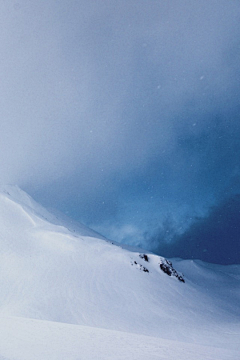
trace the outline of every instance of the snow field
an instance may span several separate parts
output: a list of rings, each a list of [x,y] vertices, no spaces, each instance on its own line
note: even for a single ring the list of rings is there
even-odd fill
[[[41,360],[45,359],[52,360],[59,360],[63,359],[74,360],[121,360],[125,359],[138,360],[204,360],[235,360],[239,359],[239,352],[232,350],[168,340],[136,334],[129,333],[83,326],[36,320],[19,318],[4,318],[0,317],[0,335],[1,339],[0,352],[0,360]]]
[[[26,194],[16,187],[6,187],[0,194],[0,360],[57,359],[146,359],[150,360],[159,359],[194,359],[239,360],[240,349],[240,265],[224,266],[206,264],[198,261],[184,261],[176,259],[172,263],[176,270],[183,273],[186,282],[182,283],[175,277],[166,275],[160,268],[161,257],[134,249],[124,247],[103,239],[99,235],[83,226],[74,224],[53,215],[36,203]]]

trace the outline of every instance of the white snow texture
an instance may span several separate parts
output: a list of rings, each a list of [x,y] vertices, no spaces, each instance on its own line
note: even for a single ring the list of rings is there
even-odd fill
[[[0,197],[0,360],[96,360],[118,359],[141,360],[226,360],[240,360],[240,265],[222,266],[195,261],[175,259],[172,265],[179,275],[184,274],[185,284],[175,276],[169,276],[159,266],[166,260],[154,254],[121,246],[104,238],[86,227],[51,214],[16,186],[6,186],[1,188]]]

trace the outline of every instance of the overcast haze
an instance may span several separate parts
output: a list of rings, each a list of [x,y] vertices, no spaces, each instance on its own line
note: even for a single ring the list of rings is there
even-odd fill
[[[167,242],[169,256],[196,256],[208,261],[228,263],[240,261],[235,255],[239,245],[240,221],[239,184],[240,134],[240,1],[124,1],[52,1],[0,1],[0,106],[1,116],[0,151],[0,182],[17,184],[45,206],[56,208],[94,228],[114,240],[127,242],[160,252],[165,251]],[[228,255],[224,251],[214,260],[214,249],[219,248],[219,238],[213,235],[216,209],[226,214],[230,200],[236,197],[231,213],[236,221],[231,226],[226,215],[223,220],[228,230],[223,240],[227,244],[229,231],[236,239],[229,244]],[[185,251],[191,229],[199,226],[198,217],[209,229],[207,241],[211,246],[200,244],[193,230],[190,237],[192,249],[201,247],[198,253]]]

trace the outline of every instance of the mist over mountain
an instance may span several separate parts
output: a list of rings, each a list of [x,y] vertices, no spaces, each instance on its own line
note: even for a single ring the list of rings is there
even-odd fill
[[[240,5],[238,1],[218,0],[187,1],[121,0],[67,0],[1,0],[0,5],[0,169],[0,360],[107,360],[135,359],[140,360],[235,360],[239,358],[240,202],[240,106]]]
[[[25,0],[21,1],[0,1],[0,21],[2,28],[0,40],[1,63],[0,105],[1,111],[0,157],[0,183],[17,184],[45,207],[54,208],[116,240],[151,248],[151,241],[144,234],[154,227],[162,226],[168,214],[179,229],[186,218],[206,217],[211,207],[239,192],[240,122],[239,115],[240,75],[240,7],[238,1],[217,0],[196,2],[173,0],[169,2],[164,1],[126,0],[86,1]]]
[[[172,223],[171,220],[165,222],[165,226],[155,231],[151,239],[153,246],[157,252],[169,257],[174,257],[178,256],[187,259],[200,259],[204,261],[222,264],[240,264],[240,194],[235,195],[226,199],[219,204],[211,208],[207,216],[193,219],[191,225],[182,234],[177,234],[176,224]]]

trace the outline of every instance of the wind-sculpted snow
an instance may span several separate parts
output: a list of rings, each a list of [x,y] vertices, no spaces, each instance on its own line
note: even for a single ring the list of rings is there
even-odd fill
[[[61,359],[54,355],[36,356],[30,351],[29,356],[21,357],[10,351],[12,338],[24,327],[22,342],[32,346],[27,334],[36,326],[40,333],[48,326],[46,321],[61,323],[61,328],[68,333],[81,334],[89,339],[91,331],[93,336],[98,336],[95,329],[102,329],[97,347],[103,346],[103,340],[109,333],[103,331],[129,333],[124,338],[125,342],[135,334],[146,336],[143,341],[153,338],[153,352],[149,351],[149,359],[171,359],[171,351],[167,352],[165,345],[177,341],[178,359],[182,359],[180,351],[180,343],[192,343],[188,353],[182,350],[183,358],[193,359],[189,355],[195,346],[207,346],[224,349],[222,358],[219,358],[220,350],[216,350],[216,358],[212,349],[206,348],[212,356],[205,359],[233,359],[239,348],[240,324],[239,326],[240,300],[239,284],[240,280],[240,266],[215,266],[199,262],[175,260],[170,261],[151,253],[141,252],[137,249],[128,249],[110,241],[99,238],[97,234],[80,225],[76,227],[65,219],[61,224],[61,218],[49,213],[17,187],[4,187],[0,194],[0,332],[4,333],[5,324],[19,324],[9,332],[9,345],[7,339],[0,343],[0,359]],[[113,354],[99,350],[102,355],[92,359],[116,359],[128,356],[120,351]],[[74,359],[91,359],[91,349],[85,357],[71,357],[71,349],[77,343],[72,340],[63,358]],[[22,319],[15,321],[15,317],[42,320],[44,323],[26,321]],[[61,343],[62,335],[57,333],[52,338]],[[130,359],[145,358],[131,353]],[[56,329],[55,325],[49,325],[49,329]],[[62,323],[77,325],[75,328]],[[140,343],[134,340],[135,347]],[[116,339],[111,348],[118,343]]]

